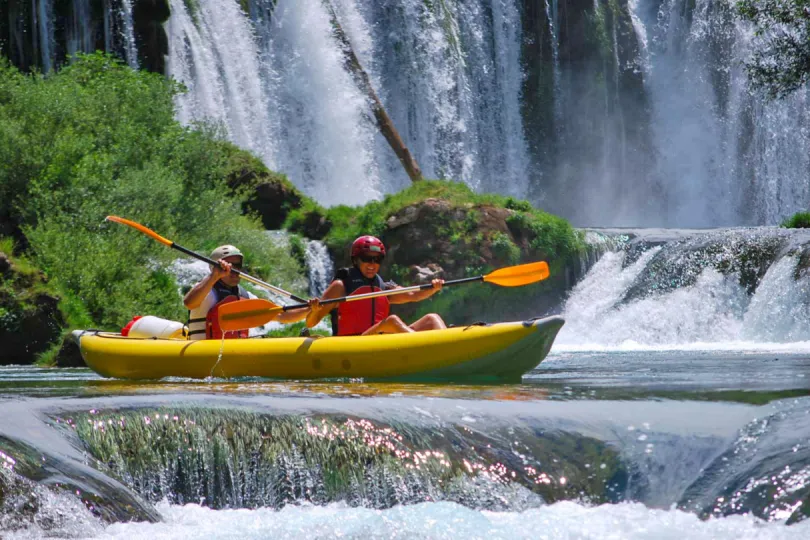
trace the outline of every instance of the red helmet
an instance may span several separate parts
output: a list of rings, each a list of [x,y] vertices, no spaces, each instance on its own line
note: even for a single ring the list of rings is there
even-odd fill
[[[386,252],[384,244],[376,237],[366,235],[368,236],[361,236],[354,241],[351,248],[351,257],[353,258],[365,253],[380,254],[383,258]]]

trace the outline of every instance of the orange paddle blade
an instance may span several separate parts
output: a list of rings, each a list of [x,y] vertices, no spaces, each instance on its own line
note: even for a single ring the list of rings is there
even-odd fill
[[[106,220],[115,222],[127,225],[139,231],[168,246],[172,246],[173,242],[161,236],[155,232],[136,222],[116,216],[111,215],[106,217]]]
[[[279,314],[283,312],[283,307],[277,305],[267,300],[261,299],[249,299],[227,303],[219,307],[218,313],[220,326],[223,331],[231,331],[252,328],[261,326],[275,319]]]
[[[545,261],[538,262],[503,268],[494,271],[484,276],[483,281],[506,287],[512,287],[525,285],[540,281],[549,277],[550,273],[548,265]]]

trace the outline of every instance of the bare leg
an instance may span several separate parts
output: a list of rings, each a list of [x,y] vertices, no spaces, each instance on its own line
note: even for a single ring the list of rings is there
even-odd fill
[[[417,332],[419,331],[443,329],[447,328],[446,324],[438,314],[432,313],[424,316],[410,325],[410,328]]]
[[[361,334],[363,335],[386,334],[409,333],[416,331],[408,327],[397,315],[390,315]]]

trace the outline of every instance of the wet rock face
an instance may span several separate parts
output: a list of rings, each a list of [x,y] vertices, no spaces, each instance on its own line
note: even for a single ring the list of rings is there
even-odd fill
[[[56,357],[56,365],[59,367],[85,367],[86,365],[81,355],[81,352],[78,344],[70,335],[64,339]]]
[[[99,523],[77,497],[51,490],[39,485],[0,466],[0,531],[13,532],[22,535],[41,536],[70,537],[100,528]]]
[[[263,226],[269,230],[281,229],[291,211],[301,208],[304,204],[304,196],[287,181],[277,178],[269,177],[257,184],[245,204],[246,210],[258,213],[262,220]],[[290,227],[290,231],[297,233],[307,238],[315,240],[323,239],[331,228],[332,223],[319,209],[314,208],[303,214],[302,219],[298,220]]]
[[[577,434],[528,428],[472,431],[450,424],[425,427],[414,424],[392,424],[340,415],[272,416],[243,411],[172,408],[168,409],[82,413],[63,418],[83,444],[89,456],[145,498],[154,502],[167,499],[173,504],[197,503],[212,508],[277,508],[304,502],[321,505],[342,501],[349,505],[380,509],[428,501],[451,501],[472,508],[497,511],[518,511],[547,502],[584,498],[596,503],[619,501],[628,473],[617,452],[602,441]],[[502,441],[516,441],[512,447]]]
[[[757,229],[718,230],[692,236],[679,241],[666,243],[647,267],[651,270],[644,273],[628,290],[623,301],[627,302],[642,298],[652,293],[658,294],[694,284],[704,268],[713,268],[725,275],[737,275],[741,286],[745,287],[749,294],[753,293],[767,270],[780,254],[790,249],[790,233],[785,229]]]
[[[248,153],[234,147],[228,150],[230,154],[227,158],[229,162],[225,181],[231,192],[247,194],[243,207],[244,211],[259,214],[265,229],[272,230],[281,229],[290,212],[301,208],[305,203],[305,197],[284,175],[271,171],[260,161]],[[295,232],[312,239],[322,239],[328,230],[327,220],[320,212],[313,209],[305,218],[302,223],[296,223]]]
[[[142,68],[158,73],[165,73],[165,58],[169,54],[168,45],[168,38],[163,26],[170,16],[170,9],[167,0],[139,0],[133,4],[133,19],[135,36],[138,47],[139,62]]]
[[[113,479],[101,475],[87,474],[93,470],[54,457],[25,444],[0,436],[0,537],[7,531],[17,532],[22,537],[54,537],[63,538],[96,537],[103,523],[138,521],[156,522],[161,519],[154,507]]]
[[[248,203],[249,208],[260,215],[265,228],[271,230],[280,229],[291,209],[300,208],[302,201],[301,196],[292,186],[280,181],[271,180],[257,184],[254,195],[250,199]]]
[[[415,266],[426,268],[432,263],[439,265],[445,278],[451,279],[466,276],[468,267],[491,265],[500,266],[517,262],[509,259],[509,253],[500,253],[497,246],[499,242],[506,246],[510,244],[517,250],[517,240],[508,227],[506,220],[513,213],[509,209],[485,205],[455,205],[445,200],[427,199],[419,203],[406,207],[390,217],[386,223],[387,228],[382,239],[387,248],[386,266],[396,265],[408,268]]]
[[[35,272],[23,272],[18,269],[7,254],[0,252],[0,341],[2,348],[0,355],[0,364],[32,364],[38,355],[44,351],[59,338],[64,321],[58,306],[58,298],[38,290],[44,281],[41,275]]]

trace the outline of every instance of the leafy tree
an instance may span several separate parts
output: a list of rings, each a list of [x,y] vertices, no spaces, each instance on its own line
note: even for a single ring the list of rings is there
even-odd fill
[[[755,30],[755,51],[746,66],[751,80],[754,85],[763,89],[772,97],[778,98],[786,96],[804,85],[810,76],[810,0],[740,0],[737,4],[737,10],[742,19],[753,23]]]
[[[177,253],[127,228],[104,223],[104,216],[114,214],[132,218],[187,246],[206,252],[221,243],[237,244],[245,252],[248,271],[296,292],[303,291],[300,265],[284,249],[271,243],[257,219],[242,214],[244,194],[236,193],[226,184],[235,164],[248,162],[215,126],[182,126],[175,120],[173,100],[183,87],[157,74],[135,71],[108,55],[79,55],[72,64],[51,75],[24,75],[0,56],[0,222],[28,245],[26,254],[46,274],[61,296],[79,306],[96,328],[117,329],[136,314],[151,314],[184,321],[186,312],[170,267]]]

